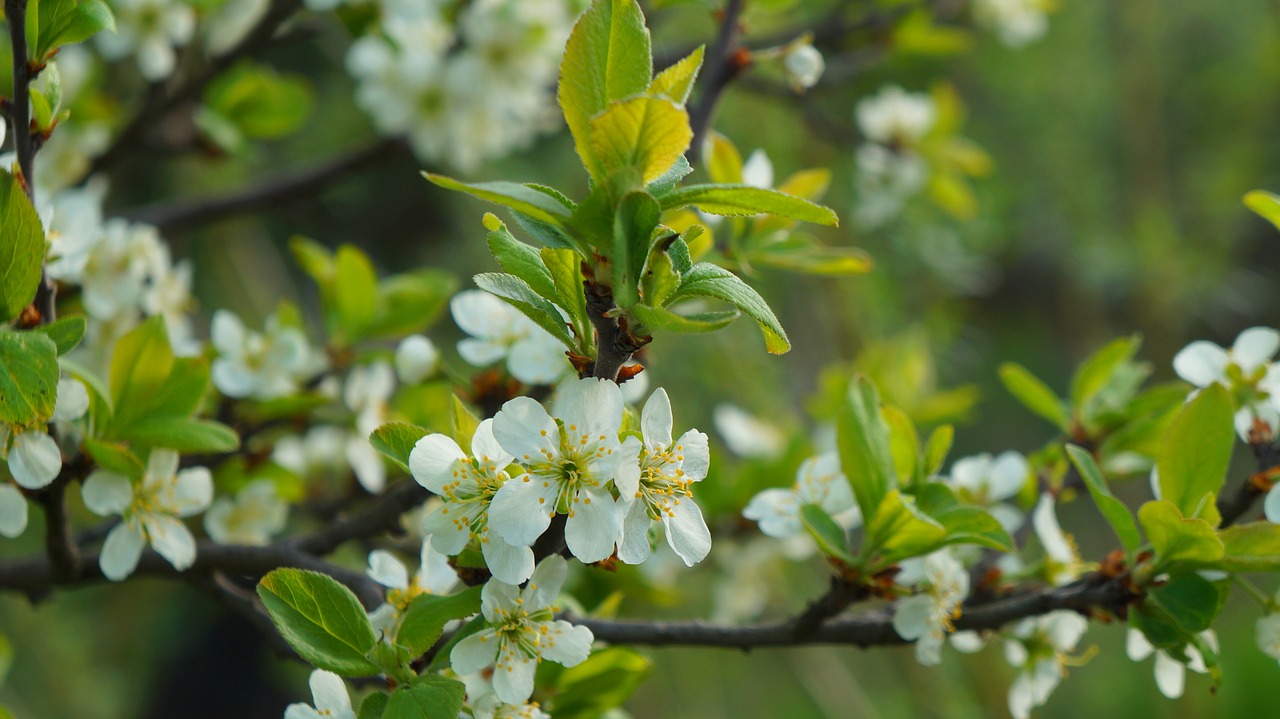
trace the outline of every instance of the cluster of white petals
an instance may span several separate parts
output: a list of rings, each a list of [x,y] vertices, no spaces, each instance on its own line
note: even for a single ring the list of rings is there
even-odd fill
[[[1200,389],[1218,383],[1242,399],[1235,417],[1235,427],[1242,440],[1249,441],[1251,433],[1259,424],[1264,439],[1270,439],[1280,428],[1280,365],[1272,362],[1280,346],[1280,332],[1272,328],[1255,327],[1243,330],[1229,349],[1207,341],[1196,341],[1184,348],[1174,357],[1173,366],[1178,376]]]
[[[967,503],[984,507],[998,520],[1006,531],[1011,533],[1017,530],[1024,521],[1022,511],[1006,501],[1017,496],[1027,481],[1029,470],[1026,458],[1018,452],[1008,451],[994,457],[987,453],[955,460],[948,479],[951,486],[959,490],[960,498]]]
[[[407,136],[417,156],[424,161],[447,161],[464,170],[528,144],[541,133],[555,127],[551,92],[576,9],[570,0],[479,0],[474,2],[405,0],[382,0],[380,18],[370,34],[355,40],[347,55],[346,67],[357,82],[356,99],[382,134]]]
[[[96,42],[104,57],[115,60],[135,55],[139,71],[145,79],[155,82],[165,79],[174,71],[176,64],[176,48],[185,46],[193,38],[196,27],[196,10],[182,0],[112,0],[111,6],[115,17],[116,32],[101,32],[96,37]]]
[[[447,594],[457,584],[458,576],[445,555],[433,549],[428,538],[421,546],[419,570],[411,576],[406,565],[391,553],[385,550],[375,550],[369,554],[367,575],[387,589],[386,602],[370,614],[370,620],[376,628],[389,633],[414,599],[424,594],[437,595]]]
[[[453,297],[449,306],[455,323],[470,336],[460,341],[456,347],[464,360],[473,365],[483,367],[504,361],[509,372],[516,379],[527,384],[542,385],[554,384],[569,375],[572,369],[565,355],[565,348],[561,343],[509,304],[486,292],[479,290],[464,290]]]
[[[907,199],[914,195],[924,187],[929,175],[928,165],[915,149],[924,136],[932,129],[936,121],[937,111],[934,101],[928,94],[908,92],[897,86],[887,86],[876,95],[861,100],[855,108],[855,120],[866,140],[856,151],[855,159],[858,170],[857,187],[860,199],[856,212],[860,222],[867,227],[877,227],[898,213]]]
[[[221,309],[212,318],[211,341],[218,354],[212,365],[212,380],[218,390],[229,397],[238,398],[273,399],[297,392],[301,384],[322,370],[325,364],[323,356],[309,345],[306,335],[300,328],[284,325],[277,314],[269,317],[262,333],[248,329],[237,315]]]
[[[973,8],[975,20],[980,24],[996,33],[1004,45],[1014,48],[1022,47],[1043,37],[1048,29],[1048,19],[1047,12],[1052,6],[1053,0],[975,0]]]
[[[969,573],[956,557],[945,547],[922,558],[904,561],[897,581],[904,583],[915,574],[919,575],[917,585],[924,585],[924,591],[899,601],[894,609],[893,628],[904,640],[914,641],[917,660],[925,666],[937,666],[941,661],[941,648],[948,634],[954,631],[953,620],[959,617],[963,601],[968,597],[970,586]]]
[[[848,530],[860,526],[862,518],[855,501],[850,483],[842,471],[838,457],[833,451],[805,459],[797,471],[795,483],[788,489],[776,488],[764,490],[753,497],[742,513],[746,518],[758,522],[762,533],[775,538],[786,539],[806,535],[800,517],[800,508],[807,503],[819,506],[841,526]]]
[[[461,674],[470,674],[493,666],[492,682],[495,695],[504,704],[523,705],[533,692],[535,668],[540,661],[547,660],[571,667],[583,662],[589,654],[594,637],[589,629],[554,619],[555,609],[553,604],[567,576],[568,565],[561,557],[553,556],[541,561],[524,589],[492,578],[482,589],[482,611],[487,627],[455,644],[450,654],[453,670]]]
[[[234,497],[224,496],[215,500],[204,516],[204,528],[213,541],[221,544],[266,545],[276,535],[283,531],[287,522],[289,505],[280,497],[275,483],[269,479],[258,479],[244,486]]]
[[[1079,577],[1085,570],[1085,565],[1073,537],[1062,530],[1056,515],[1056,502],[1052,494],[1045,493],[1040,499],[1032,514],[1032,527],[1045,553],[1044,571],[1048,580],[1055,586],[1061,586],[1069,583]]]
[[[1155,681],[1160,692],[1168,698],[1175,699],[1181,697],[1185,686],[1185,677],[1187,669],[1203,674],[1209,671],[1199,650],[1194,646],[1188,645],[1185,649],[1188,659],[1186,665],[1162,649],[1156,649],[1138,629],[1129,628],[1126,640],[1126,652],[1130,659],[1136,662],[1144,660],[1155,653],[1154,670]],[[1218,647],[1216,635],[1211,631],[1205,631],[1198,636],[1216,652]]]
[[[5,458],[10,475],[20,487],[31,490],[49,486],[62,470],[62,450],[45,426],[39,423],[28,427],[0,427],[0,458]],[[69,430],[67,423],[85,416],[89,406],[89,398],[85,386],[78,380],[64,377],[57,383],[54,409],[50,419]],[[26,529],[28,515],[27,502],[20,490],[7,483],[0,483],[0,536],[16,537]]]
[[[291,704],[285,710],[284,719],[356,719],[357,715],[352,706],[349,693],[342,679],[338,675],[325,670],[317,669],[312,672],[309,680],[314,706],[298,703]]]
[[[152,449],[141,482],[131,481],[128,477],[102,469],[96,470],[85,480],[82,492],[85,505],[96,514],[103,516],[121,515],[123,521],[111,530],[106,539],[100,557],[100,566],[104,576],[113,581],[123,580],[133,573],[147,543],[179,571],[189,568],[196,559],[195,539],[181,519],[200,513],[209,507],[213,496],[213,484],[209,469],[198,467],[179,470],[179,454],[169,449]]]
[[[1065,610],[1058,610],[1042,616],[1022,620],[1012,628],[1005,642],[1005,654],[1007,661],[1019,671],[1008,693],[1008,707],[1014,719],[1027,719],[1032,709],[1044,705],[1066,674],[1066,662],[1088,628],[1088,621],[1076,612]]]

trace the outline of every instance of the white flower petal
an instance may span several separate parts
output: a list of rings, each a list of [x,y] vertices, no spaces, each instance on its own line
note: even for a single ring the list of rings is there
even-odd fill
[[[554,421],[541,404],[529,397],[517,397],[505,403],[493,419],[492,430],[498,444],[507,452],[518,460],[530,461],[558,455],[559,430]]]
[[[542,649],[543,658],[561,664],[566,667],[572,667],[586,660],[589,655],[594,637],[589,628],[573,625],[565,621],[557,620],[546,624],[548,642]]]
[[[1176,374],[1184,380],[1198,387],[1205,387],[1215,382],[1219,382],[1225,379],[1226,368],[1230,361],[1227,351],[1215,344],[1205,341],[1196,341],[1179,351],[1172,362]]]
[[[1254,327],[1245,330],[1238,336],[1232,347],[1231,353],[1232,359],[1241,369],[1245,375],[1251,375],[1256,369],[1269,362],[1280,348],[1280,332],[1272,328],[1260,327]]]
[[[652,522],[642,501],[632,501],[629,505],[622,524],[622,528],[617,542],[619,559],[628,564],[639,564],[648,559],[652,552],[648,536],[648,528]]]
[[[450,654],[452,669],[459,674],[470,674],[481,670],[493,664],[498,650],[498,641],[495,632],[491,629],[485,629],[478,633],[465,638],[454,646]]]
[[[142,521],[148,534],[152,547],[176,569],[182,571],[188,568],[194,563],[196,556],[196,549],[194,537],[184,524],[174,517],[160,514],[151,514],[143,517]]]
[[[37,489],[47,486],[58,476],[62,467],[62,459],[61,452],[55,440],[45,432],[37,429],[28,429],[15,435],[9,455],[8,466],[15,481],[21,486],[28,489]]]
[[[635,497],[640,488],[641,468],[639,462],[639,456],[644,444],[634,436],[629,436],[620,446],[619,452],[620,456],[619,466],[614,477],[615,485],[619,491],[621,501],[629,501]]]
[[[1280,523],[1280,485],[1277,485],[1269,491],[1264,502],[1264,509],[1266,518],[1273,523]]]
[[[372,494],[379,494],[385,486],[386,478],[386,468],[380,455],[365,437],[356,435],[350,438],[346,445],[346,459],[351,466],[358,482],[364,489]]]
[[[1141,661],[1145,659],[1155,651],[1153,647],[1139,629],[1128,628],[1126,638],[1126,653],[1129,658],[1134,661]]]
[[[558,595],[567,577],[568,571],[568,563],[561,557],[554,555],[541,560],[530,579],[530,583],[525,591],[525,607],[531,612],[551,606]]]
[[[180,517],[191,516],[205,510],[212,503],[213,485],[210,471],[204,467],[193,467],[178,472],[175,477],[174,489],[172,498],[173,504],[164,507]]]
[[[571,366],[565,353],[565,348],[560,342],[540,328],[534,326],[527,337],[513,344],[507,356],[508,369],[513,377],[523,383],[531,385],[553,385],[570,372]]]
[[[481,543],[481,549],[487,565],[494,578],[509,584],[516,585],[529,579],[534,570],[535,563],[532,549],[528,547],[521,547],[510,545],[494,532],[489,531],[487,540]]]
[[[444,503],[427,516],[422,525],[422,530],[425,535],[430,535],[432,545],[438,552],[451,556],[461,553],[470,539],[472,517],[459,505],[451,503]]]
[[[134,520],[117,525],[109,532],[103,546],[98,563],[104,576],[111,581],[120,581],[131,575],[136,567],[146,542],[139,526]]]
[[[438,551],[433,550],[429,536],[423,543],[420,553],[420,565],[417,577],[418,585],[425,591],[431,594],[440,595],[448,593],[458,581],[457,571],[448,563],[448,557]]]
[[[607,491],[582,490],[578,496],[579,502],[575,503],[565,527],[565,542],[572,554],[584,563],[598,562],[609,557],[614,553],[615,541],[619,533],[621,517],[616,503]]]
[[[16,487],[8,484],[0,484],[0,536],[12,538],[19,536],[26,528],[28,521],[28,508],[26,499]]]
[[[397,373],[401,382],[407,385],[417,384],[435,372],[439,359],[439,353],[434,344],[427,338],[421,335],[411,335],[400,342],[397,348],[394,360]]]
[[[457,347],[459,354],[468,364],[478,367],[485,367],[499,361],[507,355],[507,350],[504,346],[485,340],[467,338],[458,342]]]
[[[89,398],[87,390],[84,384],[78,380],[70,378],[63,378],[58,381],[55,407],[51,418],[58,421],[72,421],[84,416],[89,406]]]
[[[352,707],[347,688],[339,676],[331,672],[317,669],[310,676],[309,683],[313,697],[315,706],[319,710],[326,710],[333,712],[350,711]]]
[[[1171,699],[1179,698],[1184,691],[1185,677],[1185,668],[1183,664],[1171,658],[1164,651],[1156,652],[1155,665],[1155,678],[1157,686],[1163,695]]]
[[[287,706],[284,713],[283,719],[328,719],[321,715],[312,707],[308,705],[300,703],[294,703]]]
[[[152,450],[145,470],[143,483],[148,489],[166,486],[175,478],[179,465],[179,455],[175,450],[158,448]]]
[[[554,414],[566,424],[578,426],[578,432],[584,435],[603,435],[616,442],[616,437],[621,426],[624,404],[618,385],[611,381],[595,378],[585,378],[562,385],[554,404]],[[519,457],[519,453],[512,453]]]
[[[766,535],[777,538],[787,538],[799,534],[802,528],[798,516],[799,506],[794,492],[788,490],[775,488],[762,491],[753,497],[743,511],[744,517],[758,522],[761,531]]]
[[[489,527],[509,543],[518,546],[530,546],[549,527],[558,491],[557,484],[525,475],[507,481],[495,494],[489,510]]]
[[[534,659],[515,649],[508,649],[506,654],[501,658],[501,665],[495,669],[493,680],[494,691],[498,698],[509,704],[520,704],[526,702],[532,693],[534,684],[534,675],[537,663]]]
[[[669,398],[664,388],[658,388],[651,395],[645,404],[641,414],[641,430],[645,443],[650,447],[669,447],[672,443],[672,435],[673,417]]]
[[[418,440],[411,451],[409,458],[409,467],[415,480],[425,488],[437,494],[443,494],[443,487],[454,480],[458,463],[467,456],[452,438],[442,434],[429,434]]]
[[[484,463],[491,463],[500,469],[509,464],[514,458],[503,449],[496,439],[493,432],[493,419],[489,418],[480,422],[472,438],[471,448],[473,456]]]
[[[389,552],[385,550],[375,550],[369,553],[367,575],[375,581],[386,587],[401,590],[407,589],[409,585],[409,579],[408,570],[402,562]]]
[[[704,559],[710,551],[711,545],[710,533],[699,507],[691,498],[686,497],[676,503],[672,508],[672,514],[664,518],[668,541],[671,547],[682,559],[686,565],[690,567]]]
[[[102,470],[94,470],[84,482],[82,488],[82,499],[89,510],[101,516],[121,515],[133,500],[133,486],[129,479],[124,476]]]
[[[686,478],[699,482],[707,476],[710,463],[709,440],[707,435],[697,430],[689,430],[679,438],[677,445],[682,447],[683,460],[681,466]]]
[[[998,456],[991,464],[989,469],[987,501],[996,502],[1004,500],[1017,495],[1026,483],[1028,472],[1028,466],[1024,457],[1019,452],[1009,451]]]

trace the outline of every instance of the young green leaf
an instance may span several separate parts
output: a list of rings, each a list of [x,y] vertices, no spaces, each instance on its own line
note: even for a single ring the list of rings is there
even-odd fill
[[[651,41],[640,6],[633,0],[595,0],[575,23],[566,46],[560,72],[558,99],[578,154],[589,173],[598,183],[604,176],[601,164],[592,151],[589,124],[591,119],[605,109],[610,102],[643,92],[650,85],[652,74]]]
[[[707,263],[697,263],[684,275],[679,289],[669,297],[669,302],[695,297],[709,297],[725,301],[735,306],[756,321],[765,337],[766,349],[773,354],[782,354],[790,350],[790,343],[784,330],[771,309],[757,292],[734,274],[718,266]]]
[[[682,154],[667,171],[646,186],[646,191],[655,197],[659,197],[670,192],[682,179],[692,173],[693,168]]]
[[[336,322],[335,333],[348,345],[363,337],[366,330],[374,318],[377,306],[373,300],[378,295],[378,280],[377,275],[367,255],[353,245],[341,245],[335,254],[335,277],[332,296]]]
[[[1070,394],[1072,406],[1081,411],[1086,410],[1095,397],[1109,384],[1119,369],[1134,356],[1141,344],[1140,336],[1134,335],[1129,337],[1114,340],[1095,353],[1082,364],[1072,377]]]
[[[424,594],[414,599],[406,610],[396,634],[395,642],[415,656],[421,655],[431,648],[440,637],[448,621],[465,619],[480,612],[482,586],[474,586],[456,594],[443,596]]]
[[[1185,633],[1192,635],[1208,630],[1221,609],[1225,595],[1218,586],[1195,573],[1188,572],[1173,575],[1163,584],[1150,588],[1148,595],[1149,599],[1162,607]]]
[[[40,281],[45,252],[45,238],[42,225],[34,209],[13,175],[0,170],[0,225],[3,229],[3,239],[0,243],[0,322],[7,322],[18,316],[33,300]]]
[[[906,558],[923,555],[935,550],[945,543],[948,531],[940,522],[922,512],[916,505],[914,498],[902,494],[897,488],[888,491],[866,525],[866,546],[863,553],[879,553],[878,566],[884,566]]]
[[[559,300],[555,303],[569,314],[569,320],[579,344],[578,352],[584,356],[592,356],[594,352],[594,340],[593,329],[587,314],[583,283],[584,279],[581,260],[578,254],[572,250],[543,247],[540,252],[541,258],[551,277]]]
[[[457,719],[462,708],[465,696],[465,686],[460,682],[437,675],[427,674],[416,679],[408,685],[391,692],[381,719]]]
[[[0,425],[25,426],[46,421],[51,417],[55,404],[60,371],[54,342],[41,333],[0,330]]]
[[[895,407],[885,405],[882,409],[882,415],[889,429],[890,452],[896,476],[908,482],[915,477],[920,458],[920,443],[916,429],[909,416]]]
[[[894,472],[889,444],[889,429],[882,416],[879,396],[875,385],[866,377],[859,375],[852,382],[837,417],[837,445],[841,466],[851,485],[865,521],[870,521],[881,506],[885,496],[897,483]]]
[[[125,429],[113,432],[114,437],[147,446],[168,448],[182,453],[222,453],[236,450],[240,443],[238,435],[229,427],[216,421],[174,416],[160,415],[144,418],[132,423]]]
[[[1222,559],[1225,551],[1223,542],[1209,523],[1201,519],[1185,518],[1176,505],[1167,500],[1152,500],[1139,507],[1138,518],[1154,550],[1158,569],[1168,569],[1171,564],[1184,563],[1195,565],[1213,564]]]
[[[44,334],[54,341],[59,357],[66,354],[79,345],[85,334],[87,327],[86,318],[82,315],[71,315],[62,317],[51,323],[36,327],[34,330]]]
[[[1231,398],[1221,385],[1214,384],[1202,390],[1181,409],[1166,435],[1157,458],[1157,470],[1161,498],[1172,502],[1186,517],[1209,517],[1218,493],[1223,486],[1235,441],[1233,418],[1234,410]]]
[[[1112,528],[1127,552],[1135,552],[1141,545],[1142,539],[1133,516],[1127,507],[1111,493],[1101,470],[1087,451],[1077,446],[1068,444],[1066,448],[1068,455],[1083,479],[1093,500],[1105,519]]]
[[[115,21],[110,9],[103,0],[42,0],[37,4],[31,3],[28,10],[30,16],[32,8],[38,7],[38,29],[36,42],[30,44],[33,59],[43,60],[52,50],[66,45],[80,43],[103,31],[116,32]]]
[[[684,334],[708,333],[722,329],[742,315],[736,310],[702,313],[687,315],[681,315],[666,309],[635,305],[628,311],[645,330],[658,330]]]
[[[378,283],[374,315],[365,332],[366,337],[380,337],[401,338],[406,335],[421,332],[434,323],[440,316],[458,287],[457,279],[449,273],[434,269],[425,269],[390,277]]]
[[[513,275],[498,273],[482,273],[472,278],[477,286],[506,301],[525,315],[570,349],[575,349],[575,344],[559,312],[556,307],[536,293],[525,281]]]
[[[707,213],[725,216],[746,216],[766,214],[833,227],[839,224],[838,216],[830,208],[774,190],[741,185],[702,184],[678,188],[662,196],[660,202],[664,211],[693,205]]]
[[[1273,193],[1261,190],[1255,190],[1247,193],[1244,197],[1244,203],[1246,207],[1280,229],[1280,197]]]
[[[944,545],[968,544],[981,546],[1000,552],[1013,552],[1015,548],[1012,538],[995,517],[985,510],[977,507],[957,506],[930,516],[945,528]]]
[[[806,503],[800,507],[800,518],[805,529],[815,541],[822,552],[828,556],[838,559],[848,564],[854,564],[858,560],[848,551],[848,539],[845,531],[821,506],[810,503]]]
[[[703,154],[705,167],[712,182],[722,185],[739,185],[743,183],[743,161],[740,153],[734,144],[726,137],[715,131],[710,131],[707,137]]]
[[[684,108],[665,98],[642,95],[611,103],[602,113],[590,119],[591,148],[603,171],[609,173],[621,168],[631,167],[639,170],[642,184],[647,184],[664,175],[688,149],[692,134],[689,117]]]
[[[621,308],[628,308],[640,301],[638,287],[652,243],[652,239],[661,217],[657,200],[643,192],[634,192],[626,194],[619,203],[613,229],[613,247],[609,258],[611,262],[614,300]]]
[[[1280,525],[1265,521],[1259,521],[1245,524],[1235,525],[1222,530],[1219,535],[1224,545],[1224,555],[1219,565],[1223,570],[1235,572],[1280,571]]]
[[[366,658],[378,640],[363,608],[349,589],[327,575],[299,569],[284,568],[271,571],[260,581],[257,592],[273,622],[283,637],[300,656],[317,667],[348,677],[368,676],[377,672],[378,668]]]
[[[685,57],[656,75],[645,94],[666,96],[678,104],[683,105],[687,102],[703,62],[705,46],[698,46],[695,50]]]
[[[135,479],[142,477],[146,468],[139,458],[123,444],[102,441],[86,438],[83,444],[85,450],[97,466],[111,472]]]
[[[476,197],[514,210],[536,220],[558,227],[563,225],[569,218],[571,213],[561,202],[541,191],[521,184],[506,182],[464,183],[441,175],[423,172],[424,177],[434,184],[442,188],[466,193]]]
[[[865,274],[873,269],[875,263],[870,256],[860,249],[849,247],[828,247],[793,235],[789,239],[745,252],[744,257],[750,265],[815,275],[840,277]]]
[[[671,296],[679,287],[682,278],[668,250],[663,248],[664,242],[660,241],[651,248],[644,265],[644,271],[641,281],[641,291],[643,302],[651,307],[659,308],[664,307]]]
[[[926,479],[940,472],[953,443],[954,437],[954,429],[952,425],[941,425],[930,434],[924,449],[924,463],[922,478]]]
[[[375,449],[398,464],[403,469],[408,471],[408,461],[410,453],[417,441],[428,434],[428,430],[412,424],[400,422],[391,422],[383,425],[376,429],[369,437],[370,442]]]
[[[998,368],[999,376],[1006,389],[1028,409],[1037,415],[1049,421],[1063,431],[1070,431],[1070,421],[1065,404],[1051,389],[1022,366],[1012,362],[1005,362]]]

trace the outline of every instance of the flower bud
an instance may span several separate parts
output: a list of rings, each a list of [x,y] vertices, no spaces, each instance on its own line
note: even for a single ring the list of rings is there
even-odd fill
[[[402,383],[408,385],[416,384],[432,374],[436,369],[439,358],[439,353],[430,339],[420,335],[413,335],[404,339],[397,348],[394,361],[396,370]]]
[[[788,50],[783,59],[784,67],[793,86],[798,90],[811,88],[817,83],[824,71],[825,67],[824,59],[820,51],[808,43],[794,45]]]

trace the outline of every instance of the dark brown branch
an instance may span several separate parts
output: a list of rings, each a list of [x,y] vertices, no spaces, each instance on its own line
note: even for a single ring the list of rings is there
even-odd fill
[[[311,167],[279,174],[241,191],[220,196],[184,201],[154,204],[122,213],[127,218],[152,225],[167,234],[312,196],[327,185],[344,180],[357,171],[396,156],[406,146],[400,139],[386,139]]]
[[[745,0],[727,0],[717,36],[708,53],[700,83],[701,89],[696,102],[692,104],[689,110],[693,136],[687,158],[690,163],[696,165],[701,152],[701,147],[712,120],[721,95],[749,64],[750,56],[739,44],[741,15],[744,8]]]
[[[1222,519],[1221,527],[1226,527],[1240,520],[1268,490],[1273,481],[1269,476],[1269,472],[1280,466],[1280,443],[1267,441],[1250,443],[1255,456],[1257,473],[1245,479],[1234,491],[1220,493],[1217,502],[1217,507]]]
[[[254,54],[270,42],[280,27],[302,7],[302,0],[272,0],[269,10],[252,30],[235,46],[213,58],[197,72],[185,78],[154,83],[148,87],[141,106],[133,117],[121,130],[104,153],[95,158],[86,174],[84,180],[99,172],[108,171],[135,150],[146,133],[159,119],[178,106],[196,98],[211,81],[240,58]]]
[[[571,619],[574,623],[590,628],[597,640],[620,644],[662,646],[697,646],[742,649],[822,644],[839,644],[863,647],[908,644],[892,627],[892,613],[886,609],[864,614],[827,619],[813,632],[797,633],[795,619],[741,626],[721,626],[698,621],[682,622],[654,622],[621,620]],[[1067,586],[1026,592],[966,610],[955,622],[955,630],[995,630],[1021,619],[1043,615],[1056,610],[1068,610],[1091,616],[1117,614],[1138,598],[1121,579],[1103,579],[1097,575],[1090,575]]]

